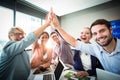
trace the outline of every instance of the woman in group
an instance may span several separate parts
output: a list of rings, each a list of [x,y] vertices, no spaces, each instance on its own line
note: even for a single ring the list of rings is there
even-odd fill
[[[47,32],[43,32],[40,37],[37,41],[33,43],[32,51],[33,55],[31,59],[31,63],[30,61],[31,65],[32,70],[33,69],[37,68],[35,72],[36,73],[40,73],[40,71],[43,71],[50,67],[51,62],[52,58],[52,48],[48,48],[47,45],[48,40],[49,38],[49,34]]]
[[[102,67],[98,59],[95,57],[91,55],[84,53],[83,53],[79,50],[75,50],[74,53],[74,68],[79,71],[75,74],[78,78],[78,76],[84,77],[85,76],[95,76],[96,74],[96,68],[102,68]],[[85,43],[90,44],[90,40],[92,37],[92,35],[90,29],[87,27],[86,27],[82,29],[80,35],[80,40]]]

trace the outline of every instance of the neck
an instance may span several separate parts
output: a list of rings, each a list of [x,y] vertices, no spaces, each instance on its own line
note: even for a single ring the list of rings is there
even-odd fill
[[[42,46],[41,50],[42,48],[44,55],[46,53],[47,49],[45,44],[41,44],[41,48]]]
[[[45,43],[41,43],[41,46],[44,48],[46,48],[46,44]]]
[[[56,41],[56,45],[60,45],[60,44],[59,40],[57,43]]]
[[[111,54],[115,49],[116,47],[116,40],[113,38],[111,42],[108,46],[103,47],[103,49],[107,51],[107,52]]]

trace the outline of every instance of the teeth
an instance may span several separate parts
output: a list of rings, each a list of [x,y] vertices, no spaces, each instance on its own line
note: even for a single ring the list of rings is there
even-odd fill
[[[99,41],[101,42],[105,40],[105,38],[100,38]]]

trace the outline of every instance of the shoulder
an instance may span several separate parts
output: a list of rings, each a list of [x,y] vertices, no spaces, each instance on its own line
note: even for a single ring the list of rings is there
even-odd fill
[[[117,42],[116,49],[120,51],[120,44],[119,46],[120,42],[120,39],[117,39]]]
[[[4,45],[3,49],[5,49],[12,44],[16,42],[14,41],[9,41]]]
[[[117,42],[120,43],[120,39],[117,39]]]
[[[12,50],[8,47],[11,47],[12,44],[16,42],[14,41],[10,41],[6,42],[6,43],[3,47],[3,48],[1,52],[1,56],[6,56],[4,55],[9,56],[5,53],[10,52],[9,50]]]

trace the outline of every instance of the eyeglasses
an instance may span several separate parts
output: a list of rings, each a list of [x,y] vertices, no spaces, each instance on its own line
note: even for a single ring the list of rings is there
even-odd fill
[[[14,36],[24,36],[24,34],[22,33],[13,33]]]

